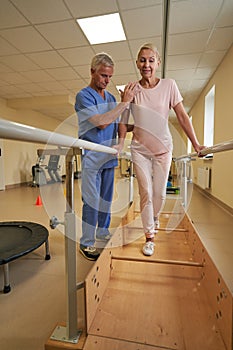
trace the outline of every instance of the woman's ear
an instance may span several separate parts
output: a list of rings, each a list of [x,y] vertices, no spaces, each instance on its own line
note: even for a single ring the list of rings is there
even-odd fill
[[[157,56],[157,63],[159,67],[161,63],[161,59],[160,56]]]

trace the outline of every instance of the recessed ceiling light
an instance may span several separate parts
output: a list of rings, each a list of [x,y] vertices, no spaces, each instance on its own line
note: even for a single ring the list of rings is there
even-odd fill
[[[79,19],[76,20],[80,26],[87,38],[90,44],[97,44],[111,42],[126,40],[126,37],[124,31],[119,14],[120,13],[115,13],[106,15],[99,16]]]

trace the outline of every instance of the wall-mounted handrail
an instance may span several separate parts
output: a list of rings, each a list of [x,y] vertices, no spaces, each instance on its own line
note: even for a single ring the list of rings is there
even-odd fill
[[[229,140],[229,141],[222,142],[214,145],[210,147],[207,147],[201,151],[199,155],[196,152],[185,155],[180,156],[176,158],[174,158],[174,161],[178,161],[183,159],[185,158],[189,158],[201,156],[205,156],[209,154],[216,153],[224,151],[233,150],[233,140]]]

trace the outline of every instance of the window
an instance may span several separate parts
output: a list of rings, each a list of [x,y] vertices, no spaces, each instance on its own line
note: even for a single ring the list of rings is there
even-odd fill
[[[215,84],[210,90],[205,97],[205,102],[204,121],[204,145],[209,147],[213,146],[214,138],[214,119],[215,99]]]

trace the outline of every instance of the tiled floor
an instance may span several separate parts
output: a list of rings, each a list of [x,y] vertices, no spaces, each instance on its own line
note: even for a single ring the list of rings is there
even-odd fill
[[[46,342],[56,324],[66,320],[65,274],[64,241],[63,229],[60,224],[54,231],[49,228],[49,220],[53,214],[63,221],[65,202],[65,195],[64,184],[47,186],[43,189],[28,187],[23,187],[0,192],[0,221],[31,221],[40,223],[48,228],[50,232],[50,244],[51,260],[44,261],[44,246],[31,253],[10,263],[10,276],[12,291],[8,294],[3,294],[0,290],[0,350],[43,350]],[[194,189],[188,212],[198,232],[229,288],[233,291],[233,273],[232,269],[233,261],[233,217],[199,192]],[[116,189],[113,206],[112,230],[118,226],[127,208],[128,192],[128,179],[119,179]],[[77,269],[78,273],[77,280],[83,280],[93,264],[85,259],[77,252]],[[78,214],[81,208],[79,183],[76,179],[75,190],[75,209]],[[81,290],[78,294],[78,313],[81,323],[83,318],[82,301],[82,293]],[[43,206],[35,205],[38,195],[41,195]],[[3,272],[0,268],[1,291],[3,286]]]

